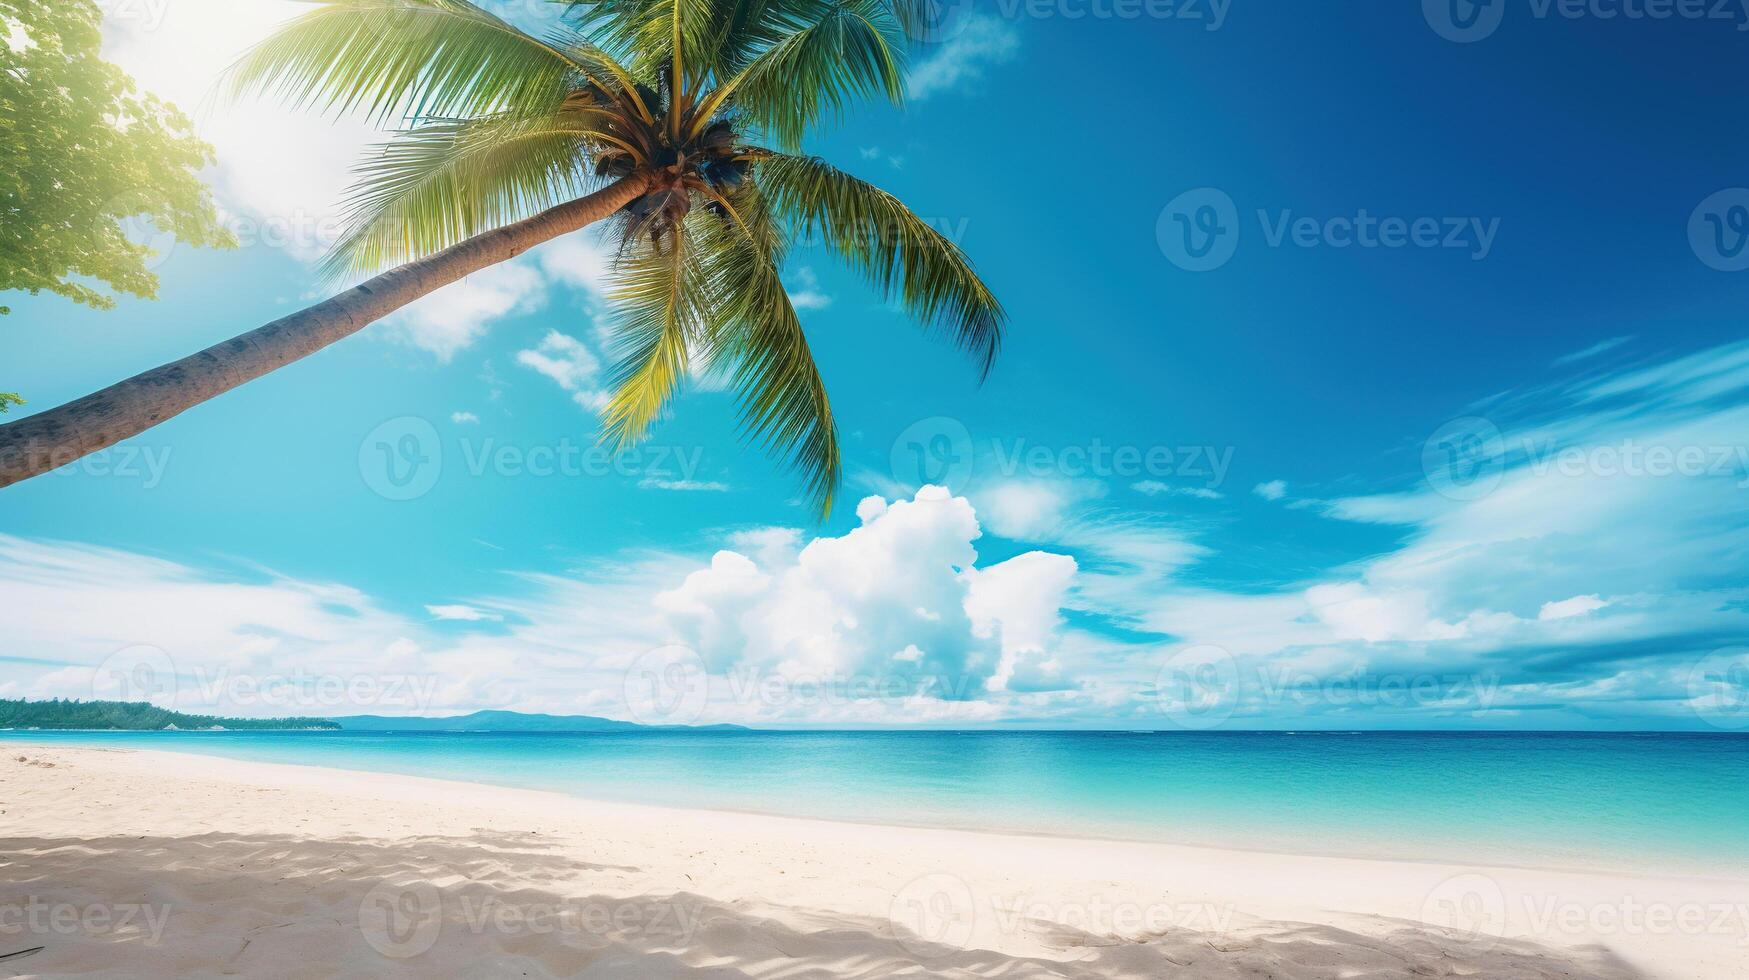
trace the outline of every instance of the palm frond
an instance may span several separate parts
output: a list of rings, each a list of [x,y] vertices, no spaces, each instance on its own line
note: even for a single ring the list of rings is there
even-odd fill
[[[782,236],[756,190],[749,188],[736,196],[731,219],[711,222],[701,233],[714,303],[710,315],[715,326],[707,352],[712,364],[732,364],[730,379],[741,401],[741,425],[751,441],[773,453],[789,457],[823,519],[830,512],[841,477],[841,458],[831,405],[802,326],[779,276]]]
[[[642,439],[687,376],[692,348],[706,344],[705,313],[709,300],[707,277],[695,239],[702,212],[696,213],[655,240],[642,239],[641,223],[624,217],[626,246],[612,270],[608,299],[612,307],[610,354],[617,365],[609,402],[603,416],[603,441],[618,451]]]
[[[243,56],[227,71],[221,91],[233,98],[252,93],[275,95],[297,108],[363,112],[375,122],[396,117],[475,116],[548,100],[575,78],[595,75],[587,59],[527,34],[466,0],[326,0],[316,9],[289,22]]]
[[[483,232],[516,221],[588,192],[591,182],[580,170],[579,160],[585,147],[604,137],[587,112],[574,110],[532,114],[502,113],[477,119],[430,122],[399,134],[359,164],[348,202],[347,232],[325,258],[323,272],[331,279],[344,279],[433,254]]]
[[[907,312],[926,325],[941,325],[951,331],[957,344],[979,359],[982,373],[987,375],[999,350],[1006,314],[959,247],[889,194],[818,159],[768,152],[761,152],[754,178],[780,217],[793,223],[802,235],[817,235]]]
[[[803,13],[815,19],[793,23],[793,29],[753,58],[742,71],[722,85],[723,92],[732,91],[735,108],[786,148],[798,148],[806,130],[823,118],[839,112],[848,101],[882,95],[896,105],[903,101],[905,39],[885,0],[831,0]]]

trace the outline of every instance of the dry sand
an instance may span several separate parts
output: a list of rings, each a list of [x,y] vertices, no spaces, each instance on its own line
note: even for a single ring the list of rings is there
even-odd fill
[[[0,956],[40,945],[40,953],[0,960],[0,976],[261,977],[882,977],[1365,978],[1467,976],[1487,978],[1749,978],[1749,881],[1607,875],[1267,854],[1176,846],[903,828],[600,803],[555,794],[381,774],[234,761],[170,752],[81,748],[0,743]]]

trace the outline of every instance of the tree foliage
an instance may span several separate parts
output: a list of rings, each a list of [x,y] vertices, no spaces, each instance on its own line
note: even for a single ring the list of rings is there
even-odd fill
[[[902,100],[906,46],[924,12],[922,0],[585,0],[565,4],[572,16],[537,38],[466,0],[324,0],[238,61],[224,85],[229,94],[272,93],[299,105],[398,121],[404,130],[360,167],[351,199],[350,228],[327,261],[330,274],[345,279],[423,257],[620,179],[639,179],[646,191],[615,217],[611,232],[618,251],[608,291],[616,383],[604,416],[604,439],[619,447],[645,436],[690,377],[701,372],[733,379],[747,436],[793,461],[821,513],[828,511],[842,472],[836,427],[823,380],[779,273],[798,236],[818,238],[920,323],[942,327],[988,371],[1000,343],[1005,313],[959,249],[891,195],[813,158],[793,155],[805,135],[859,99]]]
[[[157,252],[147,240],[165,234],[195,246],[227,246],[235,241],[220,225],[208,193],[196,173],[212,160],[210,148],[195,138],[188,120],[173,107],[137,90],[125,72],[100,58],[100,11],[94,0],[0,0],[0,291],[50,292],[96,308],[112,308],[115,296],[96,287],[147,298],[155,297],[158,280],[151,270]]]
[[[318,718],[242,719],[180,713],[141,702],[91,701],[54,699],[41,701],[0,700],[0,729],[91,730],[163,730],[171,727],[184,730],[210,729],[214,728],[258,730],[303,729],[339,729],[338,723]]]

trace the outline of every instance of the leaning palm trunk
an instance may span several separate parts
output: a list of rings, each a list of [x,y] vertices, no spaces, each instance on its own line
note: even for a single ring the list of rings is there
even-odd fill
[[[596,192],[496,230],[479,235],[429,257],[404,264],[328,300],[174,362],[163,365],[56,408],[0,426],[0,487],[27,479],[127,439],[190,408],[332,344],[420,298],[467,275],[515,257],[540,244],[607,218],[647,192],[648,176],[635,173]]]

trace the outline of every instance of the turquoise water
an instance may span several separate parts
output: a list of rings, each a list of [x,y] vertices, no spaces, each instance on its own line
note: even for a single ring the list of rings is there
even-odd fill
[[[1275,851],[1749,877],[1749,734],[1448,733],[1210,733],[860,732],[556,734],[421,734],[318,732],[116,733],[2,732],[0,739],[171,749],[242,759],[372,770],[553,790],[588,798],[874,822],[1109,837]]]

